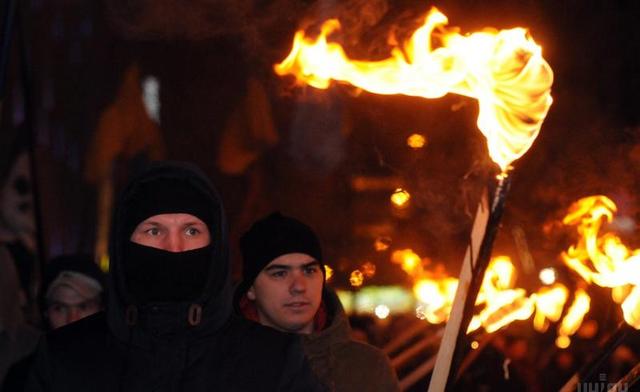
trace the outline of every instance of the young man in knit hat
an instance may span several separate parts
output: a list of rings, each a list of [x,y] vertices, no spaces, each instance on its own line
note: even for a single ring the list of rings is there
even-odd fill
[[[122,193],[115,209],[110,239],[110,266],[106,310],[50,332],[40,343],[27,383],[26,391],[95,391],[100,392],[167,391],[194,392],[219,391],[317,391],[320,385],[309,368],[298,339],[237,317],[232,313],[232,293],[224,211],[217,193],[203,173],[188,164],[160,163],[152,166],[131,182]]]
[[[386,356],[377,348],[351,339],[348,319],[334,291],[324,284],[324,263],[319,242],[314,232],[304,223],[276,212],[256,222],[239,240],[243,259],[243,280],[236,289],[235,298],[236,311],[245,317],[278,330],[302,335],[304,350],[316,375],[333,391],[399,391],[397,378]]]

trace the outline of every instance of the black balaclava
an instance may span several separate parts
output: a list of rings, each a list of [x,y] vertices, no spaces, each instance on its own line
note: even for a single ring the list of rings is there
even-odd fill
[[[291,217],[286,216],[277,211],[253,223],[252,227],[240,238],[240,245],[243,261],[243,280],[239,286],[237,294],[242,295],[250,288],[258,275],[271,261],[280,256],[291,253],[303,253],[312,257],[324,267],[319,240],[311,228],[305,224]],[[324,268],[321,269],[324,275]]]
[[[201,170],[191,164],[178,162],[158,162],[150,165],[130,182],[122,191],[114,208],[109,246],[110,264],[106,311],[110,330],[122,341],[138,345],[152,345],[159,327],[178,333],[184,332],[199,336],[210,334],[222,327],[229,319],[232,309],[232,288],[230,282],[226,221],[221,200],[213,186]],[[187,252],[173,253],[134,244],[130,240],[132,232],[140,222],[151,216],[165,213],[188,213],[201,219],[209,227],[211,242],[209,246]]]
[[[129,213],[125,216],[125,242],[123,262],[126,288],[136,303],[194,301],[204,290],[211,261],[211,244],[202,248],[181,252],[173,252],[142,245],[126,240],[130,237],[137,225],[146,219],[159,214],[182,213],[190,214],[202,220],[211,231],[213,219],[210,202],[204,193],[185,180],[166,178],[161,178],[139,184],[132,198],[126,201],[125,207]]]

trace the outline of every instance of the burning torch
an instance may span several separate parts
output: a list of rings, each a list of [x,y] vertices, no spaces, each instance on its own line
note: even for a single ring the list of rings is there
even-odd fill
[[[478,128],[486,138],[489,155],[500,169],[490,205],[485,197],[485,206],[480,206],[473,226],[471,242],[464,260],[453,307],[438,354],[430,387],[431,391],[443,391],[452,373],[452,358],[459,357],[460,345],[467,331],[476,299],[491,253],[492,247],[504,209],[504,205],[510,182],[509,172],[511,163],[526,153],[536,138],[552,102],[550,91],[553,80],[553,72],[542,56],[541,49],[523,28],[461,35],[457,29],[447,28],[448,17],[433,7],[427,14],[423,23],[406,42],[392,46],[389,58],[378,61],[359,61],[350,59],[340,43],[328,41],[328,37],[340,28],[340,22],[334,19],[325,21],[317,38],[308,37],[303,30],[296,32],[290,53],[282,62],[273,66],[278,75],[293,75],[299,85],[307,85],[321,89],[329,88],[332,82],[345,83],[376,94],[400,94],[431,99],[454,93],[476,99],[479,105]]]

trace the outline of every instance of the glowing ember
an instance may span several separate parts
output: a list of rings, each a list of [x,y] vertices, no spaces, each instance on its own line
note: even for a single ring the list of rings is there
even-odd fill
[[[549,267],[541,270],[539,274],[539,278],[542,283],[546,285],[549,285],[554,284],[557,278],[556,275],[556,272],[554,268]]]
[[[379,237],[375,240],[374,245],[374,249],[379,252],[381,252],[387,250],[390,246],[392,242],[391,238],[387,237]]]
[[[358,287],[362,286],[364,280],[364,276],[360,270],[354,270],[350,275],[349,281],[350,283],[353,287]]]
[[[384,319],[388,317],[390,313],[390,310],[388,306],[382,304],[377,306],[376,306],[374,310],[375,315],[380,319]]]
[[[370,262],[366,262],[361,266],[361,270],[362,272],[364,277],[368,279],[372,278],[375,274],[376,272],[376,265]]]
[[[329,266],[325,264],[324,266],[325,272],[325,281],[329,281],[333,276],[333,269]]]
[[[569,337],[565,336],[558,336],[556,339],[556,344],[558,348],[564,349],[568,347],[569,347],[571,341]]]
[[[291,52],[281,63],[273,66],[278,75],[294,75],[299,84],[326,90],[333,81],[346,83],[376,94],[401,94],[426,98],[439,98],[451,92],[477,99],[479,104],[478,127],[487,139],[489,154],[505,173],[511,163],[526,153],[537,136],[552,101],[550,90],[553,80],[552,70],[542,56],[541,49],[527,34],[525,29],[517,28],[495,32],[484,31],[466,35],[459,34],[455,28],[447,28],[447,17],[433,7],[423,23],[402,46],[396,45],[390,50],[390,57],[380,61],[357,61],[349,59],[341,45],[335,42],[328,42],[327,37],[341,27],[336,19],[325,21],[317,38],[306,37],[304,30],[296,32]],[[431,42],[439,43],[436,48]]]
[[[423,135],[419,134],[411,134],[407,139],[407,144],[410,148],[415,149],[419,149],[423,148],[426,144],[426,139]]]
[[[394,191],[395,192],[391,195],[390,199],[392,203],[396,206],[400,208],[406,207],[407,206],[410,199],[410,194],[406,190],[399,188]]]
[[[402,250],[398,250],[393,252],[391,256],[391,261],[396,264],[400,264],[402,268],[408,275],[412,276],[416,276],[422,274],[422,261],[419,255],[418,255],[410,249],[406,249]]]

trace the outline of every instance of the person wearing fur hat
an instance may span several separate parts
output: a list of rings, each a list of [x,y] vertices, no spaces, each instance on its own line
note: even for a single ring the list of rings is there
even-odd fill
[[[399,391],[398,379],[385,354],[375,347],[351,339],[348,318],[335,292],[325,284],[324,261],[318,238],[309,226],[291,217],[275,212],[257,221],[239,240],[243,261],[243,279],[237,287],[234,298],[235,310],[245,317],[280,331],[301,334],[305,353],[315,374],[333,391]]]
[[[95,391],[99,392],[134,391],[314,391],[322,389],[305,359],[299,339],[242,319],[233,314],[226,225],[222,204],[215,190],[204,174],[190,164],[158,163],[150,167],[126,187],[115,208],[110,239],[110,258],[106,310],[52,331],[40,342],[27,383],[26,391]]]

